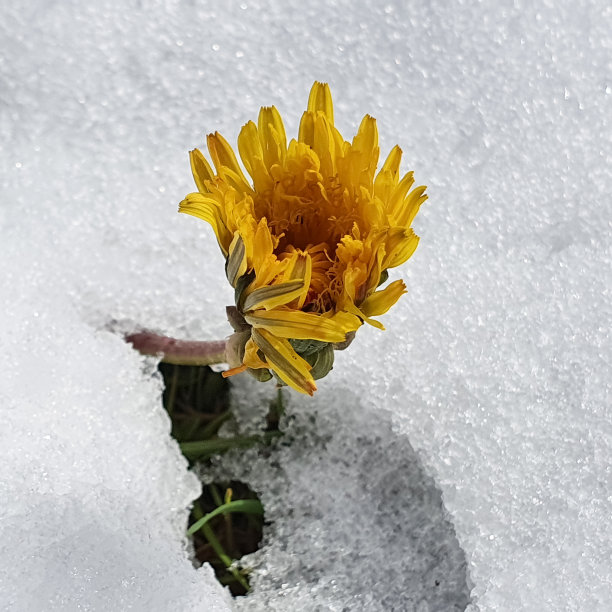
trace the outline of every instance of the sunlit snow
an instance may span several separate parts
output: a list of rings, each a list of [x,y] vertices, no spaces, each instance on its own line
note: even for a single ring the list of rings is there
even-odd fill
[[[607,2],[464,3],[460,2],[186,2],[5,2],[0,9],[0,373],[0,610],[200,610],[419,610],[612,610],[612,423],[611,262],[612,216],[612,13]],[[214,236],[205,223],[176,213],[178,201],[193,188],[187,153],[217,129],[233,143],[240,127],[264,105],[277,105],[293,135],[314,79],[330,82],[338,126],[349,137],[365,112],[377,117],[383,156],[397,142],[405,152],[402,170],[412,170],[431,195],[415,222],[422,241],[413,258],[391,276],[405,278],[410,291],[384,319],[387,332],[363,328],[311,400],[290,395],[286,439],[268,462],[252,454],[227,456],[202,476],[233,473],[250,481],[269,511],[263,548],[247,560],[253,568],[253,593],[236,602],[217,584],[209,567],[194,569],[184,533],[189,507],[201,487],[170,436],[154,361],[139,357],[117,332],[142,326],[183,338],[218,339],[230,334],[223,309],[233,298]],[[264,409],[275,388],[239,380],[234,397],[245,425]]]

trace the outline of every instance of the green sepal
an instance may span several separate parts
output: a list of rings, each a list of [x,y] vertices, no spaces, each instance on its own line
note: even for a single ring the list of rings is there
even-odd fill
[[[272,375],[276,382],[277,387],[283,387],[288,386],[277,374],[276,372],[272,371],[271,370]]]
[[[255,273],[256,272],[252,271],[245,274],[238,279],[235,288],[235,303],[238,309],[238,310],[242,312],[243,302],[244,302],[243,297],[244,290],[251,284],[255,277]]]
[[[352,331],[347,333],[346,338],[343,342],[337,343],[333,343],[334,350],[345,350],[353,341],[356,335],[356,331]]]
[[[269,381],[272,377],[272,373],[268,369],[264,368],[256,369],[251,368],[247,368],[247,372],[254,378],[260,382],[265,382]]]
[[[377,287],[381,286],[383,284],[388,280],[389,276],[388,269],[387,271],[386,269],[382,271],[380,277]]]
[[[312,366],[310,373],[315,380],[323,378],[330,372],[333,367],[334,361],[334,350],[332,344],[327,343],[322,349],[315,353],[312,353],[308,355],[302,355],[305,360]]]
[[[329,344],[323,341],[304,339],[290,339],[289,341],[294,350],[302,357],[308,361],[307,356],[314,354],[320,351]]]
[[[251,335],[250,329],[245,331],[237,331],[229,337],[226,343],[226,355],[227,363],[233,368],[240,366],[243,361],[245,350],[245,346]]]
[[[226,314],[228,321],[235,332],[240,332],[250,330],[251,326],[247,323],[242,315],[235,306],[226,306]]]
[[[243,276],[246,271],[247,266],[246,249],[242,239],[239,235],[232,244],[233,248],[229,253],[225,265],[226,276],[231,285],[235,287],[239,279]]]

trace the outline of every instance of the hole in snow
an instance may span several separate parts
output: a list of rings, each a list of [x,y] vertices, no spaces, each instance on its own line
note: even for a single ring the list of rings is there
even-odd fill
[[[248,591],[248,567],[246,572],[238,568],[228,568],[227,560],[239,560],[245,555],[257,551],[261,542],[264,516],[245,512],[232,512],[214,517],[208,524],[209,530],[198,530],[193,537],[195,556],[200,563],[210,563],[222,585],[228,586],[233,596],[245,595]],[[197,519],[213,511],[222,505],[227,492],[231,491],[231,500],[259,500],[254,491],[245,483],[236,480],[227,482],[215,482],[204,486],[203,494],[194,504],[194,508],[190,516],[189,525],[193,524]],[[222,550],[224,554],[218,554]]]
[[[257,495],[246,483],[235,480],[205,484],[202,496],[195,501],[189,520],[189,526],[217,511],[217,515],[210,517],[193,535],[194,554],[199,563],[210,563],[219,581],[230,589],[234,596],[247,594],[249,587],[247,572],[233,566],[233,562],[258,549],[262,536],[263,516]],[[178,441],[182,451],[190,462],[204,461],[226,450],[263,443],[268,439],[264,436],[244,436],[222,437],[218,435],[222,426],[233,419],[229,404],[229,382],[207,366],[183,366],[160,363],[159,369],[164,381],[163,403],[171,419],[173,437]],[[243,500],[256,501],[242,511],[239,503]]]

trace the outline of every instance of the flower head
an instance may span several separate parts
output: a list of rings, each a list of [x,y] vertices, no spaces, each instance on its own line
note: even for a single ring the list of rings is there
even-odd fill
[[[245,175],[230,145],[218,132],[207,137],[208,149],[215,171],[197,148],[190,155],[192,172],[199,192],[189,194],[180,204],[179,211],[204,219],[211,225],[226,259],[226,274],[236,293],[236,306],[227,309],[235,333],[228,342],[229,374],[247,370],[262,380],[271,377],[270,370],[285,384],[310,395],[316,390],[315,379],[326,375],[333,363],[333,348],[344,348],[364,321],[384,330],[374,317],[384,314],[407,289],[400,279],[379,290],[387,277],[387,270],[406,262],[419,242],[410,225],[426,197],[424,186],[414,188],[412,172],[400,177],[401,149],[395,145],[378,173],[378,133],[375,119],[366,114],[352,142],[347,142],[335,127],[332,101],[328,84],[314,82],[300,125],[298,138],[287,143],[283,122],[275,106],[261,108],[257,124],[251,121],[242,128],[238,138],[238,151],[250,178]]]

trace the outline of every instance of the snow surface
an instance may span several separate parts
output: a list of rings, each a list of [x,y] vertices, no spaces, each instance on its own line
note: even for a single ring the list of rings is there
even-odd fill
[[[137,2],[29,1],[4,3],[0,9],[0,121],[2,184],[0,215],[0,393],[4,426],[0,430],[0,608],[10,610],[258,610],[446,610],[464,604],[470,586],[473,610],[612,610],[612,485],[611,364],[612,14],[607,2],[387,2],[377,6],[354,2]],[[330,81],[340,130],[349,137],[366,111],[378,118],[383,153],[397,142],[405,149],[404,167],[429,187],[430,199],[418,217],[419,250],[394,276],[406,278],[410,293],[385,317],[386,332],[363,328],[312,401],[292,397],[287,429],[295,444],[277,450],[279,465],[253,473],[272,518],[264,549],[253,556],[255,591],[244,600],[232,604],[205,568],[193,570],[183,533],[188,507],[200,488],[171,439],[152,363],[134,354],[112,330],[139,325],[187,338],[219,338],[229,333],[222,308],[233,301],[211,231],[197,220],[176,214],[176,204],[192,187],[186,153],[217,128],[233,143],[241,125],[267,103],[279,107],[293,135],[313,79]],[[230,457],[214,469],[252,469]],[[276,495],[290,495],[286,513]]]
[[[394,431],[390,412],[363,402],[346,384],[339,399],[337,390],[326,386],[311,398],[293,398],[280,443],[264,455],[255,451],[229,454],[217,461],[214,467],[200,470],[203,481],[223,481],[238,477],[258,490],[266,511],[265,547],[242,562],[253,569],[253,593],[237,601],[237,609],[252,612],[295,610],[367,610],[371,611],[412,610],[464,611],[470,599],[467,563],[433,480],[424,472],[422,464],[405,435]],[[245,432],[260,426],[271,394],[249,378],[234,389],[234,399],[241,407],[240,421]]]

